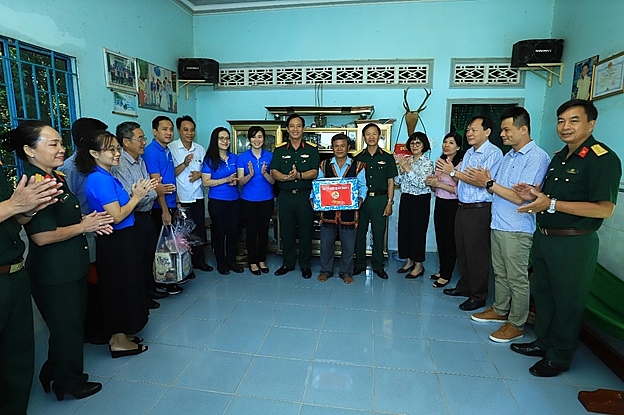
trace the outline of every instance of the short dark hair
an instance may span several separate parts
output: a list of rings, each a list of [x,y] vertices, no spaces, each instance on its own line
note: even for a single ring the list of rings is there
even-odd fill
[[[262,132],[264,138],[266,139],[266,133],[264,128],[260,126],[251,126],[248,130],[247,134],[247,138],[250,139],[255,136],[258,132]]]
[[[292,113],[294,114],[289,115],[287,119],[286,120],[286,126],[288,127],[291,120],[298,118],[301,120],[303,128],[304,126],[305,128],[305,119],[300,115],[296,113]]]
[[[165,120],[170,122],[172,125],[173,127],[173,123],[172,121],[169,117],[161,115],[156,117],[152,120],[152,129],[154,130],[158,130],[159,124],[160,122]]]
[[[351,141],[350,140],[349,136],[343,133],[337,133],[339,134],[335,134],[331,139],[332,146],[333,148],[333,143],[336,141],[342,140],[346,140],[347,142],[347,146],[350,146]]]
[[[410,146],[413,141],[417,141],[417,140],[421,142],[423,146],[422,148],[422,152],[423,154],[430,150],[430,142],[427,136],[422,132],[413,132],[408,138],[405,145],[408,151],[412,151]]]
[[[557,110],[557,117],[570,108],[579,106],[583,108],[586,115],[587,115],[588,121],[592,121],[597,120],[598,116],[598,111],[592,102],[590,101],[579,99],[572,99],[562,104]]]
[[[182,122],[187,121],[193,124],[194,127],[196,127],[196,124],[192,117],[188,115],[183,115],[185,116],[179,117],[176,120],[176,128],[179,130],[181,128]]]
[[[115,135],[120,145],[123,145],[123,138],[131,139],[133,136],[133,131],[138,128],[141,128],[139,124],[135,122],[131,121],[127,121],[120,124],[116,127],[116,131]]]
[[[517,106],[508,109],[501,114],[500,119],[501,122],[508,118],[512,118],[512,123],[515,127],[519,129],[523,126],[527,126],[529,135],[531,131],[530,122],[530,116],[526,109],[522,107]]]
[[[452,165],[457,166],[461,162],[463,158],[462,137],[456,132],[449,132],[443,137],[442,145],[447,138],[452,138],[459,147],[458,151],[456,155],[452,160]],[[443,153],[440,157],[441,159],[446,160],[447,156]]]
[[[103,122],[99,120],[94,118],[83,117],[76,120],[72,125],[71,133],[73,141],[76,147],[80,146],[81,141],[82,141],[87,133],[91,131],[98,130],[108,130],[108,125]]]
[[[375,123],[369,123],[365,125],[362,130],[362,135],[364,135],[366,130],[369,128],[373,127],[377,129],[379,135],[381,136],[381,128]]]
[[[75,160],[75,164],[80,172],[87,174],[93,171],[97,164],[90,152],[91,150],[98,151],[102,151],[117,141],[116,137],[110,132],[103,130],[94,130],[96,131],[91,131],[85,136],[81,146],[78,149]]]
[[[467,125],[469,126],[470,124],[478,119],[481,119],[481,124],[484,130],[491,129],[492,129],[493,123],[491,119],[489,117],[481,115],[477,115],[472,117],[469,121]]]
[[[10,152],[15,151],[18,157],[23,160],[28,159],[23,148],[26,145],[34,148],[40,140],[40,134],[43,128],[50,126],[42,121],[35,120],[30,121],[23,121],[16,128],[5,133],[0,138],[4,149]]]

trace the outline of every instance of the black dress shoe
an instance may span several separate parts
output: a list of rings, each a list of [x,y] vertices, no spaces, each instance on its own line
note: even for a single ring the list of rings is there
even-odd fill
[[[160,306],[160,304],[152,299],[148,299],[147,302],[148,309],[158,309]]]
[[[222,275],[229,275],[230,273],[229,268],[226,266],[217,266],[217,271]]]
[[[58,383],[54,382],[52,385],[52,389],[56,396],[58,401],[62,401],[65,394],[69,394],[73,396],[77,399],[81,399],[93,395],[98,392],[102,389],[102,384],[97,382],[85,382],[77,387],[69,389],[61,387]]]
[[[249,271],[254,275],[261,275],[261,270],[259,268],[255,270],[252,269],[250,265],[249,267]]]
[[[196,274],[193,272],[191,272],[186,278],[187,280],[196,279]]]
[[[470,298],[463,303],[459,305],[459,308],[464,311],[472,311],[481,308],[485,306],[485,301],[476,301]]]
[[[44,373],[42,370],[39,375],[39,379],[45,393],[49,393],[51,390],[51,384],[53,380],[51,373]],[[81,379],[83,382],[87,382],[89,377],[88,374],[84,373],[81,375]]]
[[[211,266],[205,263],[193,267],[196,269],[198,269],[205,272],[210,272],[214,270],[215,269]]]
[[[303,268],[301,271],[302,277],[305,279],[310,279],[312,275],[311,270],[310,268]]]
[[[526,356],[537,357],[545,357],[546,351],[538,347],[533,341],[529,343],[514,343],[510,345],[510,349],[515,352]]]
[[[469,295],[468,293],[464,293],[460,291],[456,288],[447,288],[449,289],[444,289],[443,292],[445,295],[454,296],[469,297]]]
[[[415,263],[408,267],[402,267],[397,270],[397,273],[405,273],[409,272],[415,267]]]
[[[354,267],[352,275],[358,275],[365,271],[365,268],[355,267]]]
[[[419,273],[415,274],[409,273],[404,277],[407,279],[416,279],[424,275],[425,271],[424,266]]]
[[[284,266],[282,266],[274,272],[274,275],[279,276],[285,275],[287,273],[293,270],[293,268],[289,268]]]
[[[244,269],[234,264],[235,265],[229,265],[229,270],[230,270],[235,273],[243,273],[244,271]]]
[[[384,279],[388,279],[388,275],[384,269],[382,268],[379,269],[374,271],[379,278]]]
[[[529,372],[533,375],[539,377],[552,377],[556,376],[562,372],[567,371],[568,368],[559,365],[551,360],[544,357],[530,368],[529,367]]]
[[[260,270],[261,272],[267,274],[265,273],[269,273],[269,271],[270,271],[268,267],[260,267]]]
[[[176,284],[156,284],[156,288],[158,292],[159,291],[165,292],[171,295],[175,295],[180,293],[183,292],[183,288],[179,286]]]
[[[148,294],[148,298],[155,300],[158,300],[163,299],[169,296],[170,294],[167,292],[163,292],[153,291]]]

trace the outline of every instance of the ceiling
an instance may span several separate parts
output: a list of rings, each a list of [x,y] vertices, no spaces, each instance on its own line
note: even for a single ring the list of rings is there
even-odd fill
[[[218,13],[253,11],[273,9],[277,9],[342,5],[359,5],[367,3],[376,3],[380,4],[384,3],[431,2],[446,2],[469,1],[471,0],[365,0],[261,0],[172,0],[176,3],[194,15]]]

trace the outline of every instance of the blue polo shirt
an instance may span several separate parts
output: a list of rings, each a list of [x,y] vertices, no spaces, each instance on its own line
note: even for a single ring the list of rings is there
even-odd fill
[[[266,180],[261,173],[263,164],[266,164],[266,172],[270,174],[269,166],[273,157],[273,153],[262,148],[260,157],[256,158],[251,149],[238,156],[237,167],[244,169],[244,174],[249,175],[249,162],[253,162],[254,174],[246,184],[242,186],[241,199],[252,202],[257,202],[270,200],[274,198],[273,185]]]
[[[148,174],[160,174],[162,178],[162,184],[176,184],[175,169],[172,156],[168,147],[163,148],[154,138],[150,144],[145,147],[145,151],[142,157],[145,162]],[[168,207],[173,208],[177,207],[176,192],[164,196]],[[156,199],[154,203],[154,208],[162,208]]]
[[[227,162],[222,161],[215,170],[211,164],[211,161],[209,157],[205,157],[202,169],[202,173],[210,174],[212,179],[219,180],[227,177],[237,172],[237,157],[234,153],[227,152]],[[231,186],[227,183],[224,183],[217,186],[209,188],[209,198],[212,199],[227,201],[233,201],[239,199],[239,195],[238,186]]]
[[[96,211],[101,212],[105,211],[104,206],[110,203],[117,201],[121,208],[129,202],[130,198],[128,194],[119,180],[113,176],[109,172],[98,166],[87,178],[85,191],[90,211]],[[134,225],[135,220],[133,212],[131,213],[118,224],[112,224],[114,230],[119,230]]]
[[[75,164],[75,160],[76,154],[74,154],[65,160],[63,165],[57,169],[66,175],[66,181],[70,190],[78,199],[81,212],[84,216],[90,213],[87,199],[85,193],[86,180],[88,175],[83,173],[78,170]]]

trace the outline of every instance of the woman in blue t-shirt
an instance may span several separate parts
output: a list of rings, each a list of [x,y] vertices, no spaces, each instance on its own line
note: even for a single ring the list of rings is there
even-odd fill
[[[96,267],[105,329],[111,334],[109,349],[113,358],[139,354],[147,350],[147,346],[140,344],[141,339],[132,335],[143,329],[147,322],[148,314],[146,289],[136,254],[137,240],[140,236],[135,234],[133,211],[141,199],[151,190],[155,188],[156,180],[140,179],[132,187],[132,196],[128,195],[120,181],[111,174],[111,166],[118,166],[121,153],[121,148],[115,136],[106,131],[95,131],[87,135],[78,150],[75,163],[79,170],[89,175],[86,182],[86,194],[90,210],[105,211],[113,218],[113,234],[100,236],[96,240]]]
[[[202,169],[202,179],[203,185],[210,188],[209,193],[208,209],[212,222],[211,228],[212,242],[216,260],[218,273],[226,276],[231,271],[242,274],[243,269],[235,265],[239,214],[240,210],[237,171],[237,156],[229,151],[230,141],[230,131],[223,127],[217,127],[212,133],[208,149],[204,158],[204,163]]]
[[[238,157],[237,168],[238,180],[242,187],[241,199],[241,210],[245,220],[246,240],[249,268],[253,275],[268,273],[269,269],[266,265],[266,258],[268,242],[268,230],[274,206],[274,200],[273,185],[275,181],[271,176],[269,167],[273,154],[263,148],[265,137],[265,130],[259,126],[253,126],[249,128],[247,136],[249,140],[251,148]]]

